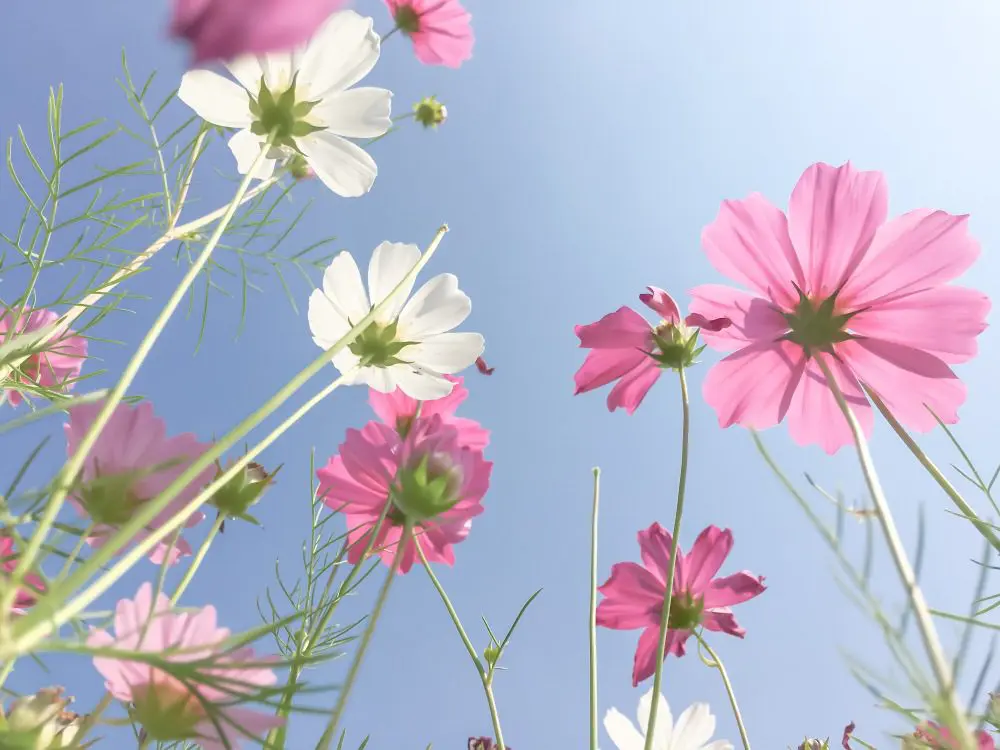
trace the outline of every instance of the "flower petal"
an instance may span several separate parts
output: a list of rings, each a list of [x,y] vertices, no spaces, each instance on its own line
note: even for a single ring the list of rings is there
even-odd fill
[[[331,94],[326,97],[312,110],[312,114],[334,134],[351,138],[374,138],[385,134],[392,125],[391,114],[392,93],[385,89],[363,87]]]
[[[416,344],[406,347],[400,355],[416,364],[441,374],[454,374],[471,366],[482,353],[486,345],[482,334],[466,332],[449,332],[431,336]],[[450,393],[451,383],[446,381],[449,385],[436,398]]]
[[[323,292],[337,313],[352,326],[356,324],[369,313],[371,309],[358,266],[352,255],[346,251],[340,251],[323,273]]]
[[[394,381],[405,394],[420,401],[431,401],[447,395],[453,384],[438,373],[423,367],[403,364],[390,367],[393,372]]]
[[[665,291],[657,287],[649,286],[646,293],[639,294],[640,300],[659,315],[663,320],[675,324],[679,323],[681,317],[678,306],[671,296]]]
[[[702,622],[705,629],[715,632],[723,632],[729,635],[740,638],[744,638],[746,634],[745,629],[739,626],[733,614],[726,608],[719,608],[715,610],[707,610],[703,613]]]
[[[449,331],[461,324],[470,314],[472,307],[470,298],[459,289],[457,277],[449,273],[444,273],[432,278],[421,287],[406,304],[399,316],[399,330],[401,338],[408,340],[420,340],[427,337]]]
[[[662,693],[658,698],[657,719],[654,731],[653,750],[670,750],[673,728],[673,717],[670,707]],[[645,736],[648,726],[652,703],[653,692],[651,687],[640,699],[637,709],[637,719],[640,732]]]
[[[419,261],[421,256],[421,251],[416,245],[400,243],[383,242],[373,251],[368,270],[368,286],[372,306],[377,306],[401,283]],[[410,295],[414,283],[411,279],[399,292],[379,317],[381,322],[388,323],[396,319]]]
[[[647,570],[659,579],[665,588],[672,544],[672,535],[655,521],[648,529],[640,530],[637,534],[641,557]],[[684,555],[678,546],[678,560]]]
[[[330,347],[350,330],[351,326],[336,306],[322,291],[317,289],[311,293],[308,302],[308,309],[307,316],[311,333],[316,344],[324,349]]]
[[[369,192],[377,176],[377,166],[371,156],[360,147],[324,129],[295,140],[319,179],[333,192],[343,197],[357,197]]]
[[[712,580],[718,572],[733,547],[733,536],[730,530],[723,530],[713,525],[708,527],[701,532],[687,554],[685,565],[685,580],[681,583],[684,589],[696,595],[701,595],[707,590]]]
[[[712,580],[705,594],[703,602],[704,607],[708,609],[727,607],[747,601],[761,594],[766,588],[763,583],[763,579],[746,571],[742,571],[733,575]]]
[[[755,295],[723,285],[710,284],[699,286],[689,292],[692,297],[690,308],[692,314],[699,314],[710,320],[725,318],[731,320],[731,325],[718,331],[702,328],[700,336],[709,347],[721,351],[733,351],[755,342],[775,342],[789,330],[788,322],[769,301]]]
[[[257,159],[264,145],[265,141],[262,137],[254,135],[250,130],[245,129],[238,132],[229,140],[228,145],[237,162],[237,169],[240,174],[247,174]],[[253,179],[264,180],[268,179],[273,175],[275,161],[268,157],[262,161],[253,175]]]
[[[611,629],[622,630],[658,626],[664,598],[664,583],[656,575],[640,565],[630,562],[614,563],[609,579],[598,589],[604,597],[598,605],[596,611],[597,625]]]
[[[607,397],[607,406],[609,411],[613,411],[618,408],[624,408],[629,415],[634,414],[651,388],[661,375],[661,369],[655,360],[645,356],[642,361],[633,369],[626,373],[612,389]]]
[[[378,34],[373,30],[373,18],[364,17],[352,10],[343,10],[332,15],[320,28],[310,42],[301,60],[300,80],[308,87],[310,98],[322,100],[334,93],[344,91],[365,77],[379,60],[380,42]]]
[[[588,353],[583,364],[575,374],[574,379],[576,385],[575,394],[578,395],[596,389],[625,376],[630,372],[638,368],[647,361],[652,362],[648,355],[637,349],[633,350],[623,349],[594,349]]]
[[[831,455],[846,445],[853,444],[853,437],[849,426],[814,357],[807,362],[794,394],[788,411],[789,431],[794,441],[800,445],[817,444]],[[836,379],[852,411],[859,421],[865,435],[871,436],[874,420],[870,404],[862,391],[855,375],[839,360],[824,354],[816,354],[823,357]]]
[[[580,340],[580,348],[605,349],[625,349],[650,351],[652,347],[652,326],[638,313],[625,305],[617,310],[604,316],[595,323],[575,326],[575,333]]]
[[[177,96],[203,119],[212,124],[224,127],[241,128],[248,128],[253,120],[249,107],[250,100],[247,91],[232,81],[212,71],[204,69],[194,69],[183,74]]]
[[[624,715],[616,709],[612,708],[606,714],[604,720],[605,730],[611,740],[619,750],[644,750],[644,737]]]
[[[694,750],[702,750],[703,746],[711,737],[715,730],[716,722],[715,718],[711,713],[707,703],[695,703],[690,706],[679,716],[675,727],[674,736],[675,746],[679,748],[690,748]]]
[[[259,58],[253,54],[246,54],[238,57],[226,63],[226,67],[234,77],[247,92],[252,92],[255,96],[259,91],[263,71]]]

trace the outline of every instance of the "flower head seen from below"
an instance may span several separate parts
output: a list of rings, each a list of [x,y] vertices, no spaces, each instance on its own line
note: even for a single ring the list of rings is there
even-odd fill
[[[413,525],[413,540],[404,548],[399,565],[399,573],[407,573],[418,558],[414,545],[419,545],[429,562],[455,563],[453,546],[468,537],[473,518],[483,512],[482,502],[489,486],[492,463],[485,460],[481,451],[464,446],[461,432],[438,415],[415,421],[404,439],[392,427],[372,421],[361,430],[350,429],[336,456],[317,472],[320,496],[330,509],[343,514],[348,532],[348,559],[352,564],[360,561],[371,543],[372,554],[378,554],[386,565],[392,565],[406,522]],[[389,507],[386,517],[378,524],[388,501]]]
[[[725,740],[710,741],[715,731],[716,719],[706,703],[696,703],[687,708],[674,723],[670,708],[665,698],[660,694],[652,750],[733,750],[732,744]],[[606,732],[618,750],[643,750],[645,743],[644,731],[648,724],[653,692],[652,688],[641,697],[637,712],[638,728],[623,714],[613,707],[605,715],[604,724]]]
[[[580,341],[580,347],[591,350],[575,376],[576,394],[588,392],[618,380],[606,399],[609,412],[622,407],[631,415],[636,411],[664,368],[686,367],[691,365],[698,353],[698,330],[720,331],[730,324],[727,318],[708,319],[698,314],[690,314],[682,321],[677,303],[662,289],[648,286],[648,291],[640,295],[640,300],[662,317],[660,323],[653,327],[637,312],[625,305],[592,324],[576,326],[575,332]]]
[[[746,633],[735,620],[730,607],[758,596],[765,590],[762,578],[745,571],[721,578],[716,577],[733,546],[733,537],[730,531],[710,526],[700,533],[687,555],[678,548],[665,654],[684,656],[686,642],[696,628],[725,633],[743,638]],[[661,615],[666,589],[672,541],[671,535],[654,522],[648,529],[637,533],[643,565],[629,562],[614,563],[609,579],[598,590],[605,596],[597,608],[597,624],[607,628],[625,630],[642,629],[634,660],[633,682],[635,686],[652,675],[656,667]]]
[[[245,54],[260,54],[288,50],[308,40],[324,20],[333,12],[344,5],[344,0],[173,0],[170,35],[188,40],[193,47],[195,65],[222,59],[228,61]]]
[[[290,52],[240,57],[226,65],[237,82],[204,68],[185,73],[177,96],[207,122],[223,127],[239,129],[229,142],[240,173],[246,175],[258,157],[268,137],[274,138],[266,158],[253,175],[257,180],[271,177],[277,160],[288,161],[299,155],[331,191],[343,197],[357,197],[369,191],[378,173],[374,160],[349,138],[372,138],[385,134],[390,127],[391,92],[380,88],[351,88],[370,72],[380,56],[380,42],[371,21],[348,9],[331,15],[304,48]]]
[[[960,750],[961,744],[949,729],[934,722],[926,722],[916,729],[912,735],[903,739],[903,750]],[[995,750],[994,738],[984,730],[978,730],[973,734],[977,744],[975,750]]]
[[[414,119],[425,128],[429,128],[436,129],[446,121],[447,117],[447,108],[433,96],[424,98],[413,107]]]
[[[25,576],[23,586],[18,589],[13,604],[13,614],[21,614],[36,602],[37,596],[45,591],[44,581],[35,573],[29,573]],[[0,527],[0,577],[7,579],[17,569],[18,559],[14,541],[4,529]]]
[[[408,396],[399,389],[389,393],[382,393],[374,389],[370,390],[369,398],[372,409],[383,423],[393,428],[401,438],[406,438],[417,422],[430,420],[435,417],[440,417],[442,424],[454,427],[458,432],[458,439],[461,447],[482,451],[486,448],[489,442],[489,431],[484,428],[475,420],[456,416],[457,409],[469,396],[462,377],[445,376],[455,384],[450,393],[438,399],[421,402]]]
[[[64,696],[64,689],[60,687],[42,689],[31,695],[23,696],[14,700],[7,711],[0,702],[0,747],[12,750],[57,750],[79,746],[75,739],[83,725],[84,717],[67,709],[73,698]]]
[[[411,398],[428,401],[440,398],[451,392],[454,383],[445,376],[457,373],[472,365],[484,349],[484,339],[479,333],[453,332],[471,313],[471,301],[458,287],[455,275],[445,273],[431,278],[411,298],[412,282],[400,290],[356,339],[332,359],[333,364],[351,383],[365,383],[377,391],[389,393],[398,388]],[[314,291],[309,298],[308,319],[314,342],[326,350],[344,336],[376,306],[386,300],[420,260],[421,254],[416,245],[384,242],[374,249],[369,265],[367,293],[354,257],[346,251],[338,254],[324,273],[322,288]]]
[[[165,421],[155,415],[151,403],[145,402],[137,405],[119,404],[84,461],[81,476],[70,497],[71,501],[82,516],[89,517],[93,527],[87,541],[94,546],[100,546],[120,527],[130,521],[136,512],[162,492],[208,449],[208,445],[201,443],[190,432],[167,438]],[[176,516],[213,478],[213,468],[209,466],[171,500],[134,539],[141,540]],[[70,409],[68,422],[65,426],[68,454],[73,456],[101,410],[103,403],[79,405]],[[152,549],[150,559],[155,563],[175,564],[180,558],[191,554],[191,547],[183,537],[170,534]],[[203,513],[196,511],[186,518],[184,526],[190,528],[205,518]]]
[[[87,340],[71,331],[53,334],[52,340],[39,349],[27,344],[27,351],[31,352],[16,370],[7,376],[9,384],[21,384],[49,389],[66,390],[72,388],[73,383],[80,375],[88,351]],[[41,333],[56,323],[60,316],[50,310],[25,308],[19,313],[14,309],[6,309],[0,317],[0,346],[14,342],[18,336],[24,335],[27,340],[32,333]],[[18,406],[24,399],[19,390],[9,388],[4,391],[11,406]],[[0,379],[0,388],[4,385]]]
[[[185,680],[151,664],[114,657],[94,657],[94,665],[106,681],[106,689],[117,699],[133,706],[133,718],[153,740],[165,742],[193,740],[206,750],[240,747],[247,734],[255,736],[285,723],[268,709],[257,711],[245,705],[258,693],[276,684],[277,679],[273,670],[261,666],[262,659],[249,647],[227,647],[230,631],[218,626],[215,607],[207,606],[195,612],[174,612],[162,592],[154,600],[151,583],[143,583],[134,599],[122,599],[116,604],[113,635],[103,630],[93,630],[86,643],[92,647],[111,647],[119,650],[152,653],[184,670]]]
[[[913,430],[928,431],[937,424],[935,415],[946,423],[955,423],[967,392],[950,367],[973,358],[991,304],[983,293],[948,284],[971,266],[979,252],[978,244],[967,232],[967,217],[921,208],[887,221],[887,190],[883,174],[818,163],[806,169],[792,193],[787,215],[756,193],[741,201],[725,201],[715,221],[703,230],[702,243],[709,260],[720,272],[748,288],[750,292],[713,284],[693,289],[691,310],[709,317],[725,315],[734,325],[704,337],[709,347],[733,352],[710,370],[704,383],[704,395],[725,428],[736,423],[755,430],[774,426],[787,417],[792,438],[799,444],[818,444],[832,454],[853,439],[817,361],[827,364],[866,435],[873,428],[873,413],[863,386],[876,392],[899,421]]]
[[[474,39],[471,23],[471,16],[458,0],[385,0],[398,28],[412,40],[416,57],[424,64],[456,68],[471,58]]]

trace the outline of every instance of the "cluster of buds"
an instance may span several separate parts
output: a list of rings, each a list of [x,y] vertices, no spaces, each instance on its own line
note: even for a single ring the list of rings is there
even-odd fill
[[[15,750],[56,750],[78,746],[76,740],[86,718],[65,709],[74,699],[64,696],[62,687],[40,689],[35,694],[15,699],[7,713],[0,704],[0,748]]]

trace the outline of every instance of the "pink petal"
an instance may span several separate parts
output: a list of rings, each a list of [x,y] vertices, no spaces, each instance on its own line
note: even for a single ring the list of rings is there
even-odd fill
[[[647,570],[660,580],[661,584],[665,587],[672,545],[672,535],[661,527],[659,523],[654,522],[648,529],[640,530],[637,535],[642,560]],[[678,559],[684,556],[679,546],[678,547]]]
[[[713,578],[718,572],[733,546],[733,537],[731,531],[709,526],[701,532],[686,556],[685,565],[685,578],[682,582],[683,590],[699,596],[705,592]]]
[[[824,298],[833,294],[856,268],[868,250],[879,227],[886,220],[888,208],[888,194],[884,177],[880,172],[855,170],[849,162],[839,168],[818,162],[805,171],[794,189],[789,203],[788,224],[789,235],[805,269],[807,287],[802,290],[812,297]]]
[[[766,589],[763,583],[763,578],[755,576],[747,571],[742,571],[733,575],[712,580],[704,597],[703,604],[706,609],[713,609],[723,607],[727,607],[747,601],[763,593]]]
[[[727,318],[721,318],[709,319],[698,313],[692,313],[685,317],[685,323],[688,327],[695,328],[712,332],[717,332],[726,329],[732,325],[732,321]]]
[[[809,360],[792,399],[788,412],[790,435],[798,445],[818,444],[829,454],[833,454],[843,446],[853,444],[853,437],[846,419],[836,402],[821,370],[814,359]],[[829,366],[854,414],[858,419],[867,438],[871,435],[874,420],[871,408],[854,375],[841,361],[824,354],[819,354]]]
[[[618,408],[624,408],[629,415],[633,414],[641,404],[650,389],[660,376],[661,370],[657,362],[646,356],[636,367],[624,375],[609,393],[607,400],[608,411],[613,411]]]
[[[665,321],[676,324],[680,321],[680,314],[678,306],[671,296],[665,291],[657,287],[649,286],[647,293],[643,293],[639,295],[639,299],[646,305],[653,310]]]
[[[970,267],[979,255],[979,243],[967,233],[967,216],[955,216],[942,211],[920,209],[905,214],[889,222],[879,230],[865,259],[852,274],[841,295],[841,302],[853,309],[859,309],[878,301],[899,296],[943,284],[954,279]]]
[[[641,366],[647,361],[653,362],[649,356],[638,349],[631,350],[625,349],[596,349],[589,352],[582,366],[574,375],[574,381],[576,385],[575,394],[579,395],[596,389],[621,378]]]
[[[664,599],[664,583],[648,570],[634,563],[625,562],[614,564],[609,578],[598,590],[606,597],[598,604],[596,613],[598,625],[612,629],[632,629],[658,625]]]
[[[698,314],[710,319],[726,318],[732,324],[717,331],[702,328],[701,337],[711,348],[722,351],[731,351],[745,347],[748,343],[776,341],[790,329],[787,322],[768,300],[727,286],[711,284],[697,287],[691,291],[692,301],[690,308],[693,314]]]
[[[633,670],[633,686],[635,687],[654,674],[657,661],[657,650],[659,639],[659,626],[653,626],[645,629],[640,636],[635,654]],[[670,630],[667,635],[666,647],[664,654],[673,654],[681,658],[686,653],[685,642],[692,633],[688,631],[680,631]]]
[[[745,636],[746,630],[740,627],[731,612],[724,610],[717,611],[707,611],[703,614],[702,623],[705,629],[716,632],[723,632],[741,638]]]
[[[418,402],[398,389],[388,393],[383,393],[369,388],[369,403],[375,413],[383,423],[395,428],[400,418],[408,419],[413,417],[416,412]]]
[[[607,314],[595,323],[575,326],[575,334],[580,338],[580,348],[601,349],[649,350],[652,341],[650,324],[639,313],[624,305],[614,312]]]
[[[805,286],[802,269],[788,234],[788,223],[784,214],[760,194],[754,193],[742,201],[728,200],[724,202],[715,221],[702,231],[702,244],[710,262],[720,272],[737,282],[789,309],[798,298],[794,285]]]
[[[966,387],[945,363],[933,355],[910,347],[874,339],[859,339],[838,345],[838,350],[860,379],[878,393],[894,416],[908,428],[923,432],[932,430],[937,424],[928,407],[949,425],[958,422],[958,409],[966,398]]]

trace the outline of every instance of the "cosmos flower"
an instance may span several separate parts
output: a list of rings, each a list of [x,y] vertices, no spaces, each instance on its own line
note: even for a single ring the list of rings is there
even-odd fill
[[[459,434],[459,442],[462,447],[483,451],[489,443],[489,432],[474,420],[455,416],[455,412],[468,396],[468,391],[464,386],[462,377],[445,376],[454,383],[452,391],[447,395],[435,400],[419,401],[408,396],[399,389],[387,394],[371,389],[369,396],[370,404],[381,421],[396,430],[400,437],[405,438],[413,427],[415,420],[426,420],[439,415],[443,424],[455,427]]]
[[[725,740],[709,741],[715,731],[716,720],[706,703],[696,703],[684,710],[674,725],[670,708],[665,698],[660,694],[652,750],[733,750],[732,744]],[[648,724],[652,701],[652,688],[640,698],[637,714],[638,728],[615,708],[609,709],[604,720],[605,731],[619,750],[643,750],[645,743],[644,731]]]
[[[474,37],[471,25],[471,16],[458,0],[385,0],[397,26],[412,40],[415,54],[420,62],[430,65],[440,65],[456,68],[471,57]]]
[[[22,614],[24,610],[35,603],[37,594],[44,592],[45,588],[44,583],[38,575],[29,572],[24,579],[24,585],[17,591],[13,606],[14,614]],[[17,568],[18,560],[14,540],[0,528],[0,576],[7,578]]]
[[[80,374],[87,355],[87,340],[68,329],[57,335],[40,351],[29,356],[10,377],[15,382],[27,383],[49,389],[70,389]],[[0,345],[10,343],[17,335],[34,333],[52,326],[60,317],[50,310],[25,308],[18,317],[16,310],[8,309],[0,317]],[[6,389],[6,397],[11,406],[18,406],[23,400],[22,393],[13,389]]]

